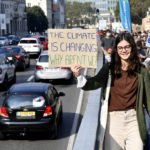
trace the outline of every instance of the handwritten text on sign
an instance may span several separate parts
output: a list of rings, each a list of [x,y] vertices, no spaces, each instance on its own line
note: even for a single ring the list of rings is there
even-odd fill
[[[48,33],[49,59],[49,66],[53,66],[60,67],[60,66],[65,67],[69,67],[73,64],[80,64],[84,67],[92,68],[96,68],[97,66],[97,45],[96,30],[94,29],[85,29],[81,30],[77,29],[50,29],[49,28]]]

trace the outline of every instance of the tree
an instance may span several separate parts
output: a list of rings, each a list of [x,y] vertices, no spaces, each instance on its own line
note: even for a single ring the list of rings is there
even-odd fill
[[[48,26],[48,22],[47,18],[44,13],[42,9],[38,6],[32,6],[34,7],[30,7],[26,8],[27,16],[27,20],[28,32],[38,32],[40,33],[45,31],[46,29],[47,31]]]
[[[88,2],[84,3],[76,2],[71,3],[73,2],[67,2],[66,5],[66,10],[67,24],[68,28],[69,26],[71,27],[75,25],[81,25],[79,24],[84,23],[89,24],[90,21],[87,21],[87,17],[90,18],[90,16],[93,23],[94,21],[92,20],[96,18],[94,17],[93,19],[92,17],[95,13],[96,12],[96,8],[94,8],[90,5],[92,4]],[[84,16],[86,17],[83,17]]]
[[[142,22],[142,17],[143,19],[146,15],[146,10],[147,12],[149,5],[150,7],[150,3],[149,0],[130,0],[130,5],[131,19],[133,23],[137,24],[141,24]],[[117,18],[121,17],[118,15],[120,15],[119,10],[119,3],[118,1],[115,13],[116,18]]]

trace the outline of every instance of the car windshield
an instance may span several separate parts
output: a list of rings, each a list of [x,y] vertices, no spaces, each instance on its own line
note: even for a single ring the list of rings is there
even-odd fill
[[[20,43],[25,44],[37,43],[36,40],[21,40]]]
[[[4,48],[0,48],[0,53],[11,54],[17,54],[21,51],[20,48],[14,47],[15,48],[9,47],[2,47]]]
[[[15,37],[10,37],[12,36],[8,37],[8,40],[11,40]]]
[[[48,62],[48,55],[41,55],[39,58],[39,62]]]
[[[9,95],[5,98],[5,102],[4,104],[5,106],[10,108],[13,109],[28,108],[41,107],[45,106],[45,99],[42,95],[34,94],[11,94],[13,95]]]

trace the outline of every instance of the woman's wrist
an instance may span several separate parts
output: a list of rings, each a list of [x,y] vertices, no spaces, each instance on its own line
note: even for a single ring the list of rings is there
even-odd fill
[[[80,76],[80,74],[78,73],[74,73],[74,74],[76,78]]]

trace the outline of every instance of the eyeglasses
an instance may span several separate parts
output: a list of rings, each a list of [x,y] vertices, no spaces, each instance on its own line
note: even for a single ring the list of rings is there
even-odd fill
[[[123,47],[119,46],[117,48],[118,51],[123,51],[124,48],[126,51],[127,51],[131,49],[131,46],[129,45],[127,45]]]

